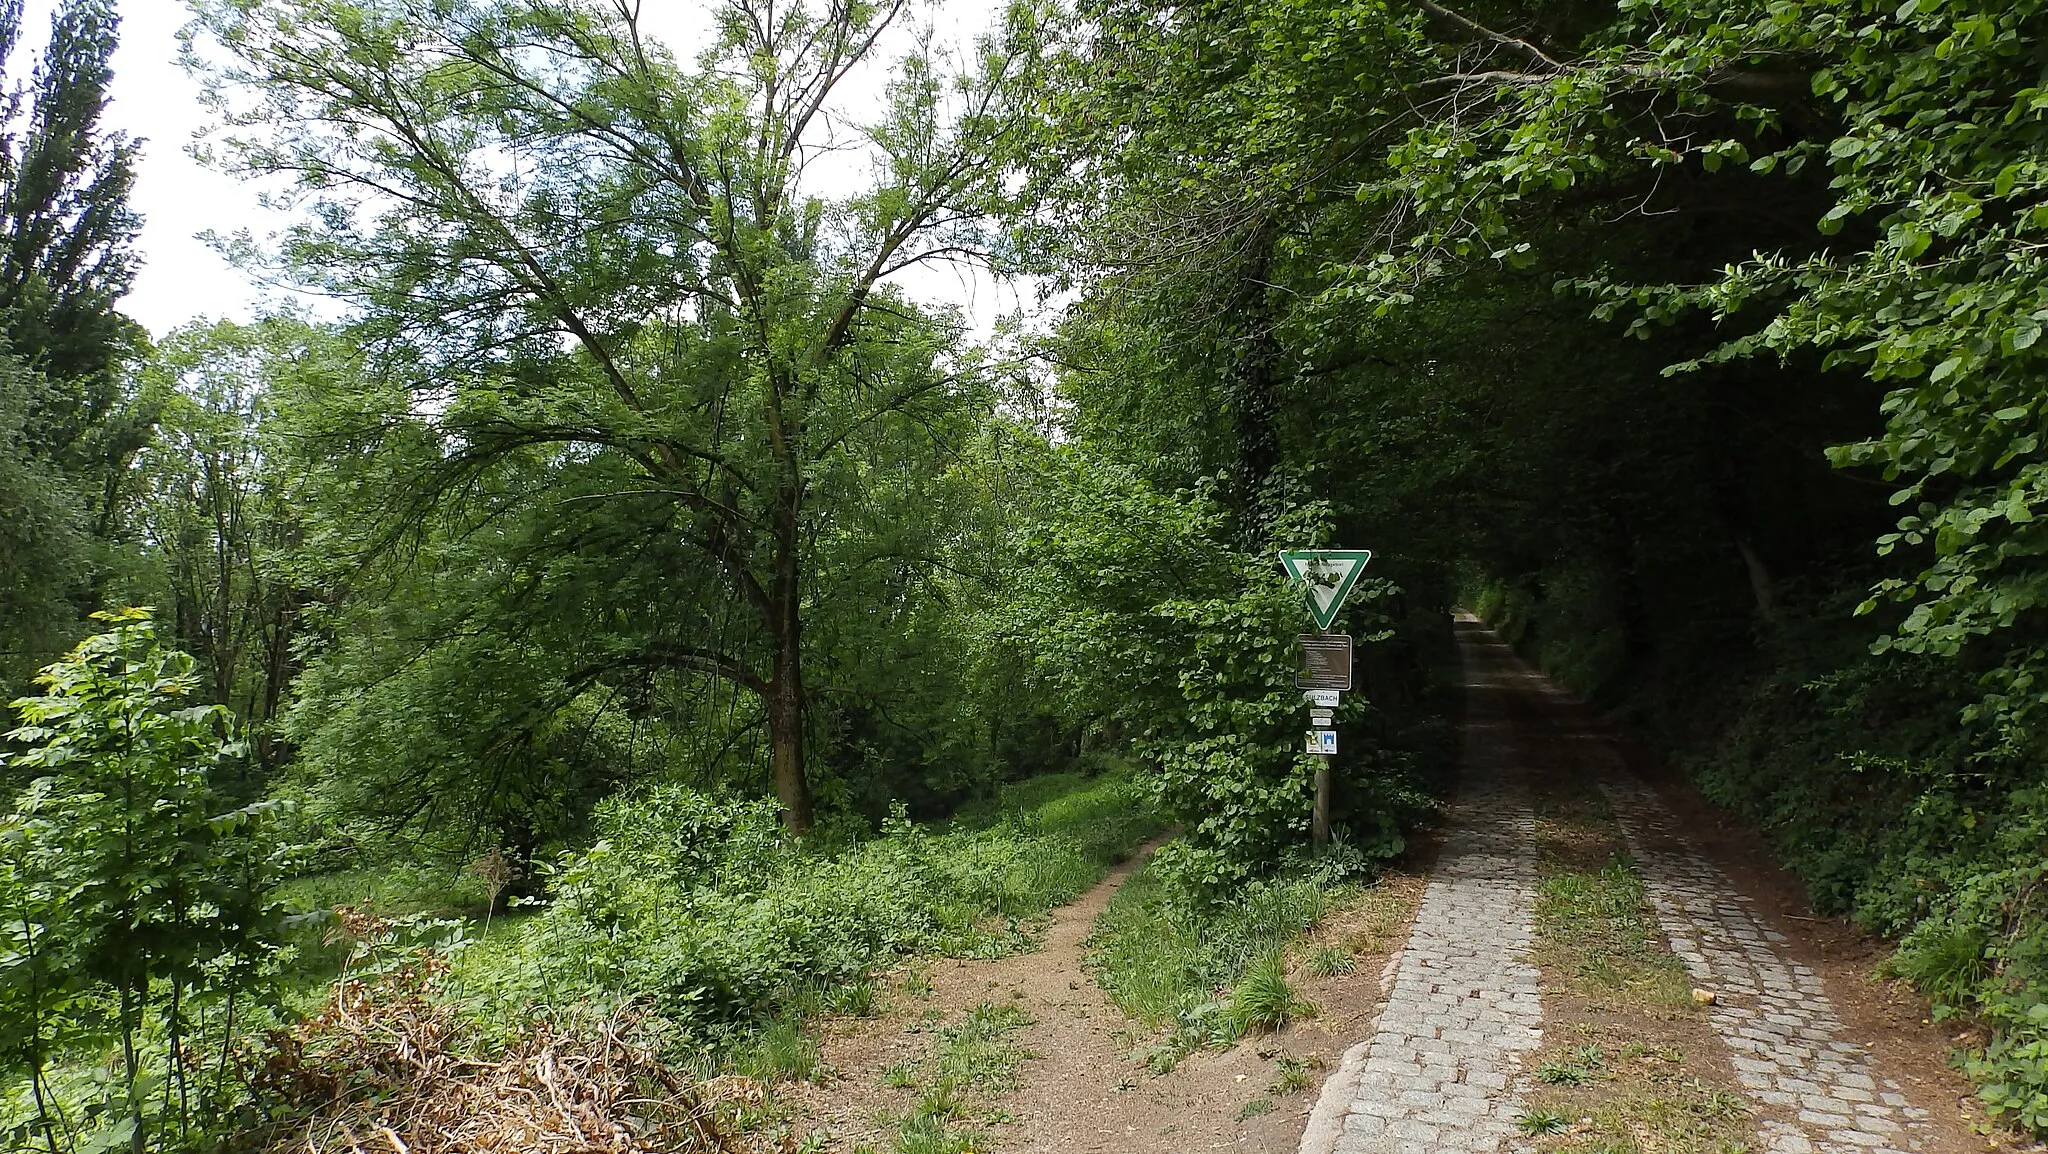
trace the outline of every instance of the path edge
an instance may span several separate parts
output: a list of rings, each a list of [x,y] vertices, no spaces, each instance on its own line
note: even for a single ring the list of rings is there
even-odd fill
[[[1324,1081],[1298,1146],[1298,1154],[1334,1154],[1358,1078],[1371,1047],[1379,1016],[1375,1013],[1372,1027],[1366,1029],[1364,1038],[1345,1051],[1336,1070]],[[1407,947],[1405,942],[1391,953],[1381,972],[1378,981],[1382,1011]]]

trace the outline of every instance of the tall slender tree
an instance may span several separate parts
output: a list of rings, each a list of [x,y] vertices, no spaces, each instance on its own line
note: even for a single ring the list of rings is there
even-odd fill
[[[138,143],[103,126],[119,22],[113,0],[64,0],[56,7],[46,48],[30,70],[21,68],[22,0],[0,0],[0,340],[25,369],[8,386],[16,416],[0,440],[0,470],[36,479],[16,501],[35,515],[8,521],[40,529],[18,531],[12,561],[0,569],[0,603],[38,606],[0,619],[0,651],[23,655],[34,665],[67,642],[66,598],[92,608],[95,571],[89,540],[115,534],[127,464],[148,438],[153,416],[129,388],[121,364],[143,335],[136,324],[115,310],[134,273],[133,240],[140,222],[129,206]]]

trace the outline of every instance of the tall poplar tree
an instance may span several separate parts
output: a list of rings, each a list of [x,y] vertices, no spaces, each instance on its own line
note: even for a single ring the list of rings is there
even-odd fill
[[[141,329],[115,308],[131,284],[135,266],[132,243],[140,222],[129,206],[138,143],[103,126],[119,22],[113,0],[62,0],[53,15],[48,45],[30,69],[21,67],[22,0],[0,0],[0,335],[12,360],[0,424],[0,474],[22,479],[0,498],[0,540],[10,560],[0,567],[0,661],[51,657],[68,639],[67,599],[90,609],[95,570],[90,538],[115,534],[127,464],[147,440],[153,418],[127,387],[121,362],[140,341]]]

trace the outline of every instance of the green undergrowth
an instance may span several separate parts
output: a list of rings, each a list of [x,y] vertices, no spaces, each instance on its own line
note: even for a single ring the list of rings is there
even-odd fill
[[[1366,868],[1305,868],[1287,876],[1251,881],[1223,900],[1205,900],[1172,883],[1170,874],[1149,863],[1122,886],[1097,921],[1088,941],[1088,960],[1099,984],[1118,1007],[1147,1029],[1165,1034],[1144,1056],[1156,1073],[1168,1070],[1184,1055],[1209,1045],[1229,1045],[1245,1034],[1315,1014],[1315,1006],[1300,998],[1287,978],[1288,947],[1357,891],[1354,879]]]
[[[1862,926],[1899,944],[1884,972],[1910,980],[1932,1003],[1933,1017],[1977,1022],[1989,1044],[1960,1056],[1994,1117],[2034,1134],[2048,1134],[2048,857],[2048,791],[2036,740],[1996,723],[1995,706],[1968,664],[1898,653],[1841,655],[1797,635],[1780,638],[1780,665],[1743,697],[1716,746],[1692,756],[1689,767],[1705,793],[1753,821],[1766,833],[1782,860],[1802,878],[1817,910],[1851,914]]]
[[[589,850],[566,857],[550,875],[545,909],[462,955],[451,985],[481,1019],[514,1021],[528,1004],[632,1004],[653,1015],[674,1046],[686,1050],[745,1048],[760,1030],[819,1013],[860,1012],[869,974],[913,954],[992,957],[1034,947],[1036,916],[1079,895],[1162,826],[1136,784],[1121,774],[1090,780],[1075,776],[1029,782],[980,812],[934,828],[894,817],[879,836],[826,851],[786,839],[770,802],[715,797],[676,787],[641,792],[600,806],[596,821],[600,839]]]

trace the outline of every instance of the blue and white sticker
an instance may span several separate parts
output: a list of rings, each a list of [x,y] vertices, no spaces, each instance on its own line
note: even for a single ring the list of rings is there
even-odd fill
[[[1311,755],[1334,756],[1337,751],[1337,736],[1335,731],[1330,729],[1307,731],[1306,736],[1305,751]]]

